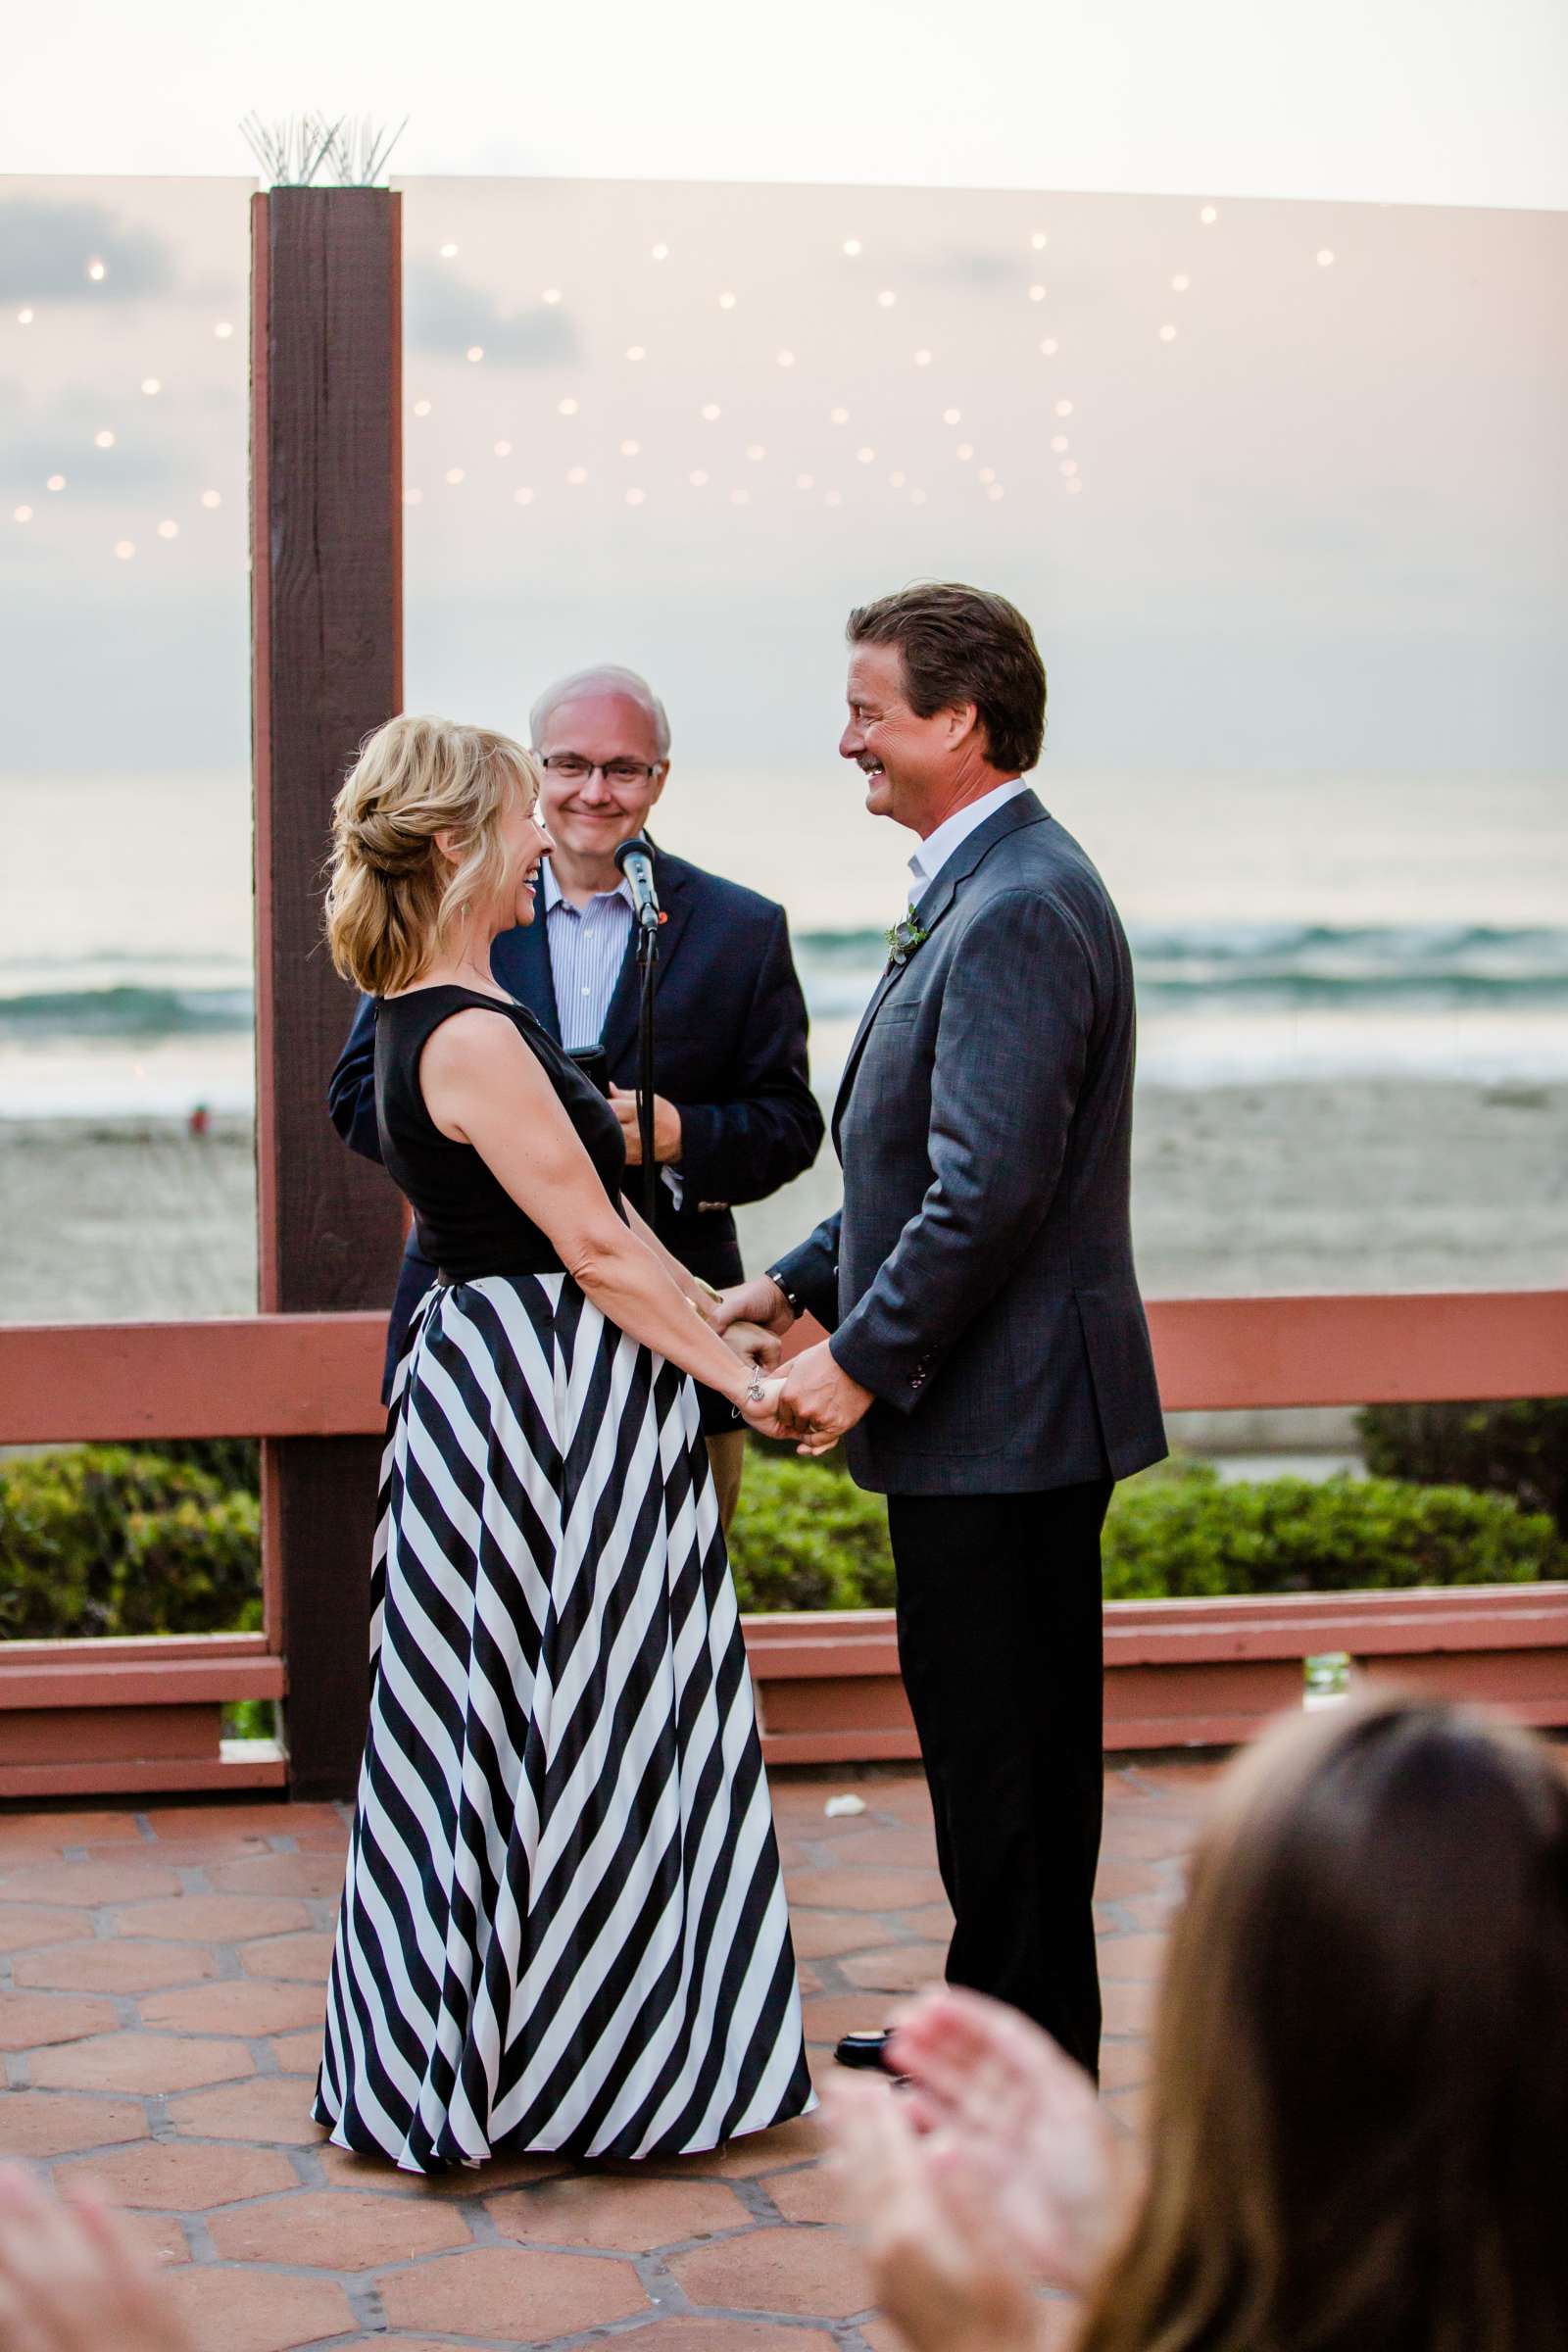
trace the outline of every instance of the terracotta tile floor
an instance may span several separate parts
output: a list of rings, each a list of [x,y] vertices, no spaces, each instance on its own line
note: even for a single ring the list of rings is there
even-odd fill
[[[170,2265],[204,2352],[293,2352],[305,2346],[564,2346],[628,2332],[648,2352],[893,2352],[894,2332],[875,2314],[829,2178],[819,2168],[823,2137],[813,2117],[683,2163],[587,2168],[524,2157],[430,2183],[329,2148],[308,2115],[347,1816],[332,1806],[214,1803],[0,1814],[0,2148],[66,2175],[89,2172]],[[934,1864],[927,1800],[915,1771],[773,1780],[813,2065],[821,2072],[843,2028],[880,2023],[893,1996],[940,1976],[948,1917]],[[1134,2129],[1146,2075],[1145,2035],[1167,1921],[1213,1767],[1119,1765],[1106,1776],[1106,1835],[1099,1912],[1106,2005],[1105,2094],[1120,2125]],[[825,1818],[825,1799],[852,1789],[865,1804],[859,1816]],[[1069,2342],[1071,2312],[1058,2303],[1053,2339]]]

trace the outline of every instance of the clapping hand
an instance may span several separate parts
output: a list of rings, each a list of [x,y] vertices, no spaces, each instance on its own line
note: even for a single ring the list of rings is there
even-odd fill
[[[1122,2192],[1111,2132],[1088,2075],[1035,2025],[1008,2006],[962,1988],[944,1985],[916,1999],[897,2025],[888,2054],[890,2064],[910,2079],[913,2088],[905,2103],[912,2124],[951,2150],[1027,2270],[1052,2283],[1079,2292],[1094,2278],[1119,2224]]]
[[[78,2190],[68,2201],[49,2191],[16,2167],[0,2166],[0,2352],[191,2352],[190,2340],[168,2292],[120,2219],[90,2193]]]
[[[1038,2316],[1028,2268],[990,2202],[986,2180],[963,2146],[936,2132],[921,2136],[908,2100],[896,2097],[888,2083],[854,2079],[828,2086],[825,2104],[845,2204],[858,2226],[871,2279],[867,2301],[878,2302],[915,2352],[1038,2352]]]

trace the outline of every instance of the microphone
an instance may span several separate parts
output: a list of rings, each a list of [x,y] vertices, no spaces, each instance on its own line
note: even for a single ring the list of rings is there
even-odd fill
[[[614,852],[614,860],[622,874],[630,883],[633,897],[635,921],[646,931],[657,931],[662,920],[653,873],[653,847],[647,837],[639,834],[621,843]]]

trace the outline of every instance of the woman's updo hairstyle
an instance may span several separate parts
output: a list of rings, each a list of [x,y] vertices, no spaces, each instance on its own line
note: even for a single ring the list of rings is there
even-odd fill
[[[541,784],[536,762],[515,741],[494,732],[430,716],[399,715],[368,736],[333,806],[333,861],[325,903],[326,935],[338,973],[368,994],[384,997],[410,987],[438,956],[466,906],[492,896],[506,880],[499,821],[514,787],[532,805]],[[438,850],[436,835],[453,835],[456,863]]]

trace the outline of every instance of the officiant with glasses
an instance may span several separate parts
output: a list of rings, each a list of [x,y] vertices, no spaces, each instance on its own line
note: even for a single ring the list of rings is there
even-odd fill
[[[782,906],[655,845],[654,877],[662,918],[658,935],[654,1147],[659,1165],[657,1235],[696,1277],[720,1290],[743,1278],[733,1207],[764,1199],[812,1165],[825,1125],[808,1081],[806,1011]],[[618,847],[648,827],[670,775],[670,729],[662,703],[635,671],[606,664],[564,677],[541,694],[531,713],[531,743],[545,774],[540,810],[556,849],[543,865],[539,921],[501,933],[492,950],[492,973],[608,1091],[622,1125],[629,1166],[642,1161],[635,1099],[639,995],[631,890],[614,862]],[[351,1148],[379,1161],[373,1081],[376,1003],[363,998],[328,1089],[332,1122]],[[739,1499],[745,1437],[725,1399],[701,1390],[704,1428],[725,1524]],[[409,1240],[387,1330],[386,1384],[389,1391],[415,1305],[436,1276]]]

